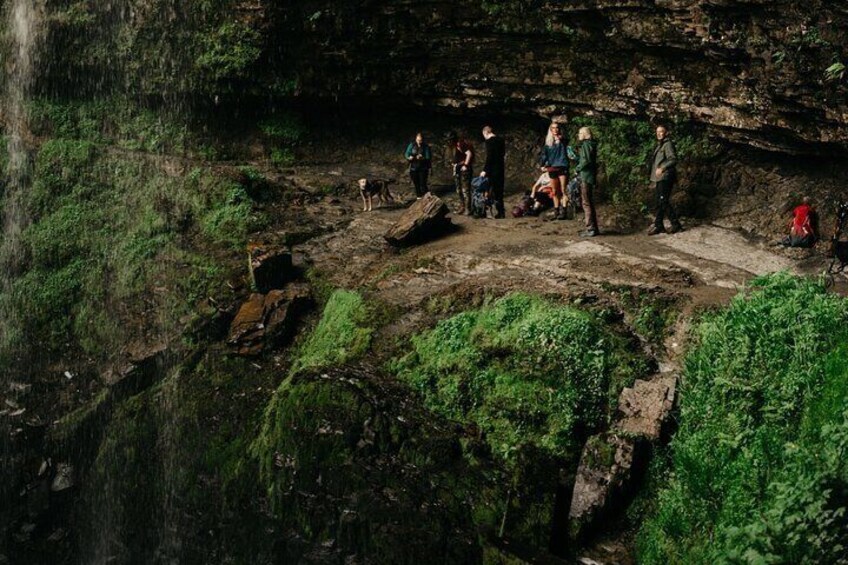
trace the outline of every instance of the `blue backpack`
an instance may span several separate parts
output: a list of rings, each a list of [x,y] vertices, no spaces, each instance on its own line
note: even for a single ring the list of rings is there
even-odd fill
[[[491,188],[491,181],[486,177],[478,177],[473,178],[471,185],[472,185],[471,212],[472,216],[476,218],[486,218],[486,210],[491,204],[488,194]]]

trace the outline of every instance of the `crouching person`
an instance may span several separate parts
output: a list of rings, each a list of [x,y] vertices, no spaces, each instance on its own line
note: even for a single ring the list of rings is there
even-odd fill
[[[817,217],[815,210],[811,207],[811,201],[809,197],[804,197],[801,205],[797,206],[793,211],[793,220],[790,229],[790,235],[781,242],[785,247],[810,248],[814,246],[818,240]]]

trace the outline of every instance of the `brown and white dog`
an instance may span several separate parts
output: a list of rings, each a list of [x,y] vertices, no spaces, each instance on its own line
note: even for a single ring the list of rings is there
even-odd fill
[[[373,197],[377,196],[379,200],[379,207],[388,202],[394,202],[394,198],[388,187],[395,181],[388,179],[370,179],[363,178],[358,180],[359,189],[363,202],[363,211],[372,211],[373,207]]]

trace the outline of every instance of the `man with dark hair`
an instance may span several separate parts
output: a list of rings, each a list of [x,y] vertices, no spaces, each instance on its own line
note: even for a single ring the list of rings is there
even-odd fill
[[[677,174],[676,170],[677,162],[676,150],[665,126],[661,125],[656,128],[656,135],[658,142],[653,154],[650,180],[656,185],[657,213],[653,224],[648,231],[648,235],[654,235],[665,232],[664,219],[667,214],[671,224],[671,233],[676,233],[683,229],[678,217],[671,203],[671,195]]]
[[[486,162],[479,176],[489,178],[491,185],[492,196],[496,210],[495,218],[505,218],[504,195],[505,173],[505,144],[504,140],[495,134],[492,127],[487,125],[483,128],[482,133],[485,140],[486,154]]]

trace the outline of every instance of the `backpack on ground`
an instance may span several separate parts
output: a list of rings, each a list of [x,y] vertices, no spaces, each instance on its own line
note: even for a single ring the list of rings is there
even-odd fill
[[[529,194],[525,194],[522,198],[520,202],[513,208],[512,213],[513,217],[522,217],[530,214],[535,202],[533,198]]]
[[[487,208],[491,205],[489,197],[491,186],[490,180],[486,177],[475,177],[472,181],[471,213],[474,218],[485,218]]]
[[[575,210],[582,210],[582,202],[581,187],[582,181],[578,175],[567,184],[567,194],[570,202],[573,206]]]

